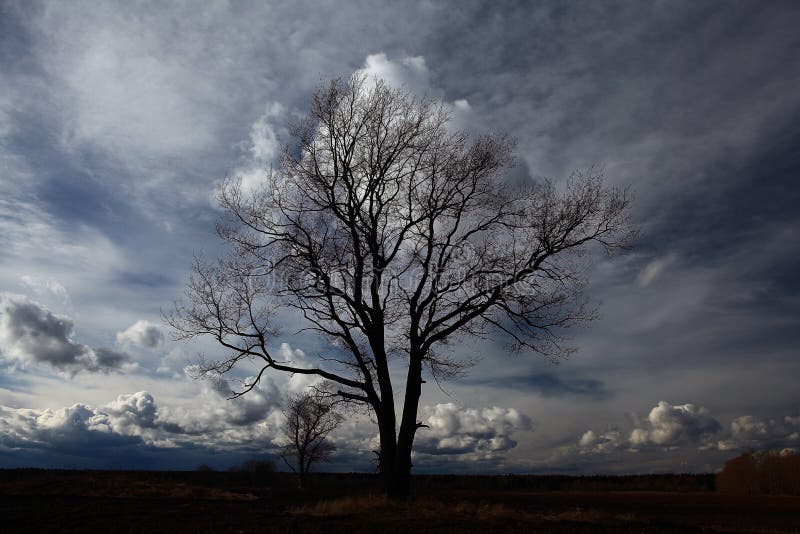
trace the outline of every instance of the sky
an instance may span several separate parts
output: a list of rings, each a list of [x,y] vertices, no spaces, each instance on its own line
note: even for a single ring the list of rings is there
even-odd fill
[[[422,392],[420,419],[431,427],[417,433],[414,472],[483,473],[600,473],[711,472],[747,449],[800,449],[800,136],[800,5],[796,2],[265,2],[0,2],[0,467],[192,469],[203,463],[221,469],[254,458],[270,458],[281,445],[281,409],[286,393],[302,391],[310,382],[300,376],[270,375],[246,397],[225,400],[252,368],[214,382],[194,380],[190,371],[199,353],[219,353],[211,341],[175,342],[160,316],[183,292],[195,255],[216,257],[225,252],[213,229],[220,212],[213,193],[226,176],[255,184],[279,163],[281,147],[292,142],[288,125],[304,115],[317,85],[360,72],[448,103],[456,126],[475,132],[505,132],[517,141],[515,173],[525,179],[563,182],[572,171],[599,165],[610,185],[630,186],[635,193],[633,216],[642,234],[629,254],[596,258],[589,272],[588,295],[597,306],[599,318],[570,332],[577,353],[555,364],[533,353],[507,354],[503,338],[459,344],[452,350],[478,362],[466,375],[437,387],[431,381]],[[377,431],[368,417],[351,417],[331,436],[340,450],[326,470],[373,470]],[[322,341],[286,331],[271,348],[300,363],[313,357]]]

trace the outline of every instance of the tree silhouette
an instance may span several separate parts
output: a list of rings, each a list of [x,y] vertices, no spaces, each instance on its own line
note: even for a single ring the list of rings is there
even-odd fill
[[[327,439],[328,435],[342,423],[342,416],[335,411],[333,404],[321,396],[306,392],[289,396],[284,410],[285,422],[282,433],[289,442],[283,449],[280,454],[285,463],[298,475],[298,486],[302,488],[305,482],[306,476],[314,465],[320,462],[329,460],[331,455],[336,449],[335,445]]]
[[[513,160],[513,143],[502,135],[471,136],[448,130],[450,114],[446,105],[355,76],[346,82],[334,81],[315,92],[309,115],[292,129],[296,144],[286,149],[280,171],[270,173],[259,191],[246,192],[237,180],[225,182],[218,196],[225,213],[216,231],[231,246],[229,254],[215,262],[197,260],[183,301],[168,318],[180,337],[211,336],[230,352],[221,361],[201,361],[200,372],[215,375],[230,371],[243,361],[259,361],[261,372],[236,395],[250,391],[267,371],[315,375],[337,386],[330,392],[338,401],[367,406],[377,421],[380,440],[379,466],[388,496],[408,496],[412,446],[416,432],[423,426],[416,416],[425,375],[441,381],[462,372],[471,362],[454,356],[446,346],[459,337],[502,335],[514,349],[529,349],[554,359],[570,351],[562,336],[564,328],[592,316],[581,297],[588,247],[593,243],[610,252],[626,245],[634,234],[629,218],[630,196],[626,190],[606,187],[599,172],[575,173],[562,191],[549,181],[518,184],[503,177]],[[328,338],[335,349],[309,366],[279,359],[272,347],[281,308],[295,311],[304,329]],[[404,366],[402,410],[398,417],[390,365]]]

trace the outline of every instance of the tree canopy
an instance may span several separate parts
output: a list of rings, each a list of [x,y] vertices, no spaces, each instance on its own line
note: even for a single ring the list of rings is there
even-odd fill
[[[244,360],[260,362],[260,373],[239,394],[254,388],[265,372],[313,374],[336,386],[330,391],[339,401],[364,405],[376,415],[381,439],[380,465],[390,495],[407,495],[414,435],[421,426],[417,414],[424,373],[440,381],[463,371],[470,362],[447,349],[456,338],[502,336],[514,350],[528,349],[555,359],[571,349],[563,343],[563,329],[592,316],[582,299],[587,247],[593,243],[610,252],[626,246],[635,233],[629,217],[630,193],[625,189],[607,187],[598,172],[575,173],[562,189],[547,181],[514,182],[504,177],[513,162],[514,142],[502,135],[471,136],[468,132],[451,130],[449,106],[356,75],[346,82],[335,80],[315,93],[308,116],[293,127],[295,144],[286,148],[281,169],[270,173],[261,188],[248,192],[237,179],[225,183],[218,194],[225,213],[216,231],[231,246],[228,254],[215,262],[197,260],[186,296],[169,319],[181,337],[210,336],[229,351],[227,358],[202,362],[201,371],[211,374],[227,373]],[[327,338],[334,349],[314,364],[305,366],[278,358],[272,344],[278,333],[277,319],[280,308],[294,310],[302,324],[294,330],[311,331]],[[406,376],[399,428],[390,360],[402,362]]]

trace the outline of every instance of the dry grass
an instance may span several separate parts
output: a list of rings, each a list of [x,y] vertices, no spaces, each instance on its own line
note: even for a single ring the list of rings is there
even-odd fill
[[[312,505],[295,507],[291,511],[298,514],[322,516],[343,516],[370,511],[392,510],[395,511],[408,507],[402,503],[394,502],[383,496],[368,495],[364,496],[346,497],[328,500],[319,501]]]
[[[293,514],[321,517],[343,517],[356,515],[367,516],[390,513],[397,517],[412,515],[419,518],[430,518],[454,520],[493,521],[516,521],[538,523],[560,523],[567,522],[593,524],[612,523],[630,523],[637,520],[633,514],[612,514],[598,510],[578,508],[557,513],[534,513],[510,507],[504,504],[461,500],[454,502],[444,502],[437,499],[424,498],[408,501],[394,501],[379,495],[346,497],[320,501],[312,505],[295,507],[289,511]]]
[[[573,509],[553,514],[547,514],[541,517],[546,521],[551,522],[596,523],[612,522],[629,523],[634,522],[638,520],[635,515],[631,513],[619,514],[613,514],[595,509],[587,509],[578,507]]]

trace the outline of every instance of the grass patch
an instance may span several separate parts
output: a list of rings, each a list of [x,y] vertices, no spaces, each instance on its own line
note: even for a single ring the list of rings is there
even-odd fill
[[[614,514],[594,509],[576,508],[556,513],[532,512],[511,507],[502,503],[466,500],[461,500],[448,502],[433,498],[419,498],[406,501],[393,501],[381,495],[368,495],[364,496],[351,496],[319,501],[314,504],[290,508],[289,513],[293,514],[320,517],[345,517],[357,515],[364,517],[374,517],[378,515],[390,515],[396,518],[413,517],[421,519],[433,519],[455,521],[500,522],[527,522],[543,524],[568,522],[589,524],[630,523],[638,520],[633,514]]]

